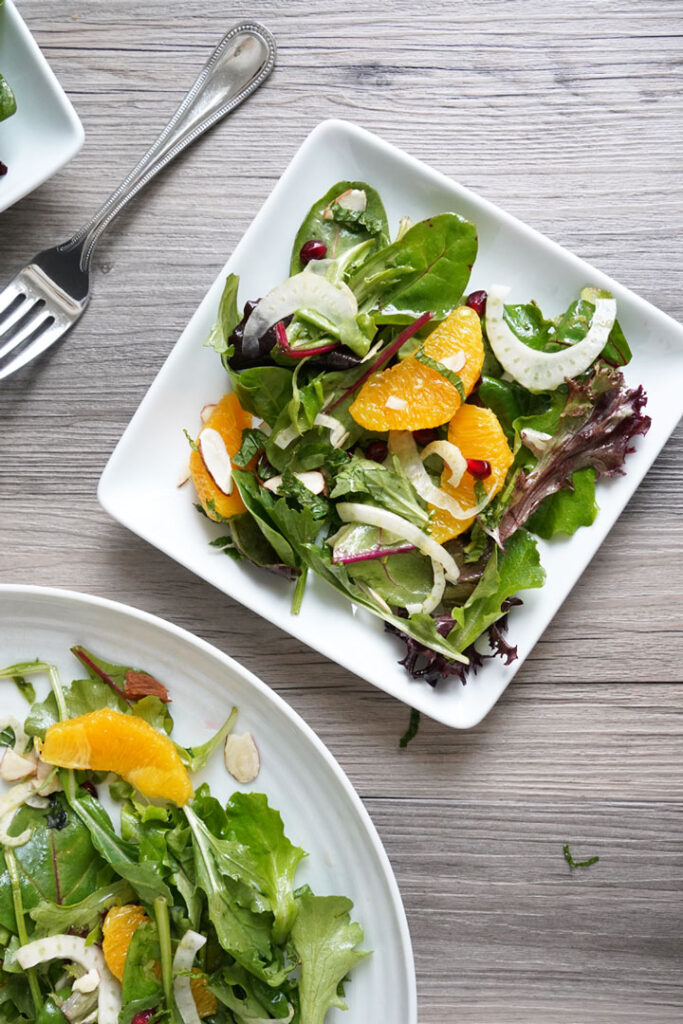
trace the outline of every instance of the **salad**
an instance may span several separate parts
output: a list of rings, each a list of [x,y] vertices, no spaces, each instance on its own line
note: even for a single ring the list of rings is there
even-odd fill
[[[174,741],[169,691],[145,671],[107,662],[80,646],[73,649],[86,677],[63,686],[54,667],[36,660],[0,669],[0,686],[15,683],[31,705],[25,721],[0,713],[0,777],[6,785],[0,796],[0,1023],[5,1024],[154,1024],[159,1021],[171,1024],[265,1024],[323,1024],[331,1007],[344,1008],[344,983],[355,964],[367,954],[357,948],[364,938],[361,926],[351,920],[352,901],[342,896],[315,896],[308,885],[296,887],[295,874],[306,852],[288,840],[280,815],[260,792],[239,790],[224,804],[194,777],[223,748],[226,768],[240,784],[254,782],[260,766],[258,750],[251,734],[235,734],[236,707],[211,739],[199,746],[183,747]],[[45,699],[37,699],[31,678],[47,674],[51,685]],[[107,807],[117,810],[120,825],[116,828]]]
[[[414,223],[404,217],[392,241],[382,198],[368,182],[340,181],[313,204],[294,238],[288,277],[266,294],[238,304],[239,277],[228,275],[215,324],[206,342],[220,357],[231,388],[217,403],[204,406],[184,479],[193,479],[200,512],[227,528],[210,543],[231,556],[287,577],[293,582],[292,612],[300,611],[308,576],[313,572],[355,604],[384,619],[386,629],[405,641],[403,663],[410,674],[433,685],[448,675],[464,679],[488,657],[499,656],[508,664],[518,655],[505,634],[507,615],[525,589],[542,587],[545,577],[536,542],[589,527],[596,515],[595,481],[621,472],[635,436],[649,430],[643,387],[628,388],[621,369],[632,358],[611,294],[587,285],[560,314],[548,315],[529,296],[500,285],[466,293],[478,246],[475,225],[451,211]]]

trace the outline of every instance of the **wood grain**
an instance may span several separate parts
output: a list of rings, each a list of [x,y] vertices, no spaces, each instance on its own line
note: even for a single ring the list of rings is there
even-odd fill
[[[405,899],[416,954],[421,1024],[613,1024],[670,1024],[683,1018],[681,812],[683,808],[683,532],[683,432],[679,427],[609,537],[501,702],[478,728],[460,735],[428,721],[406,752],[397,747],[408,710],[239,607],[109,520],[95,502],[96,483],[109,454],[196,304],[308,131],[324,117],[343,116],[378,132],[566,245],[679,319],[683,318],[681,166],[683,162],[683,7],[665,0],[471,0],[467,3],[349,0],[340,6],[313,0],[219,3],[23,0],[20,8],[86,126],[86,147],[68,168],[0,218],[0,280],[6,279],[37,250],[72,233],[143,152],[230,21],[249,14],[266,22],[279,40],[279,63],[269,85],[167,171],[113,226],[97,253],[93,303],[71,338],[0,390],[0,577],[3,581],[59,585],[120,599],[172,619],[240,659],[286,697],[330,746],[361,793],[381,833]],[[577,857],[599,853],[599,864],[572,872],[561,855],[567,840]]]

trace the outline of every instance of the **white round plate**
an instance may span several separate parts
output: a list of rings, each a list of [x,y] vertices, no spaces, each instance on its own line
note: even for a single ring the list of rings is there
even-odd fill
[[[65,683],[84,674],[69,648],[79,643],[108,660],[147,669],[167,685],[173,700],[174,738],[185,745],[205,742],[235,704],[240,710],[236,731],[251,731],[261,754],[262,770],[251,788],[267,794],[270,805],[280,810],[288,837],[310,853],[297,874],[297,884],[309,883],[317,894],[344,894],[354,901],[353,919],[360,921],[365,931],[364,947],[374,952],[354,969],[346,994],[349,1012],[330,1011],[325,1024],[366,1024],[370,1021],[417,1023],[415,974],[409,934],[399,892],[388,860],[372,822],[345,774],[316,735],[289,706],[260,680],[212,646],[168,622],[121,604],[65,590],[0,585],[0,666],[37,658],[56,664]],[[219,754],[197,780],[208,781],[214,794],[225,801],[238,786],[226,773]],[[1,709],[24,717],[29,707],[10,681],[1,680]],[[47,691],[48,682],[36,677],[37,693]]]

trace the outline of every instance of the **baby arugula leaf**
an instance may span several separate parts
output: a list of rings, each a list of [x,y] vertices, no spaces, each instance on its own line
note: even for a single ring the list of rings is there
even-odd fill
[[[237,902],[240,888],[230,884],[238,870],[242,875],[242,889],[247,888],[248,867],[238,860],[230,844],[214,835],[192,808],[186,805],[183,809],[191,829],[195,863],[196,882],[206,895],[209,916],[221,947],[251,973],[272,985],[282,984],[287,975],[287,971],[277,957],[271,945],[271,914],[262,912],[255,912]],[[253,884],[250,890],[253,897],[259,893]]]
[[[238,708],[233,706],[230,714],[223,724],[210,739],[200,745],[185,748],[175,744],[178,753],[190,772],[195,773],[204,767],[215,751],[223,746],[227,737],[234,725],[238,712]]]
[[[298,899],[298,914],[292,930],[292,940],[301,961],[301,974],[299,982],[300,1010],[300,1024],[322,1024],[330,1008],[348,1009],[339,993],[339,985],[350,971],[367,953],[355,949],[363,940],[363,930],[359,923],[351,922],[350,915],[353,904],[349,899],[339,896],[321,897],[305,894]]]
[[[275,918],[274,927],[274,941],[278,944],[282,943],[291,929],[296,912],[293,890],[294,876],[298,864],[306,855],[304,850],[292,844],[285,834],[280,813],[268,805],[267,797],[263,794],[236,792],[228,802],[226,809],[228,830],[233,842],[241,845],[252,862],[252,876],[258,880],[259,887],[268,900]]]

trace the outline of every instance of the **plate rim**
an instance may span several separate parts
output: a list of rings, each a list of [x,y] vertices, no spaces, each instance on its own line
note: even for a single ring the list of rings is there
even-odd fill
[[[408,1004],[404,1024],[418,1024],[417,1011],[417,989],[415,959],[404,904],[392,866],[372,818],[346,773],[329,749],[303,717],[286,702],[283,697],[233,657],[190,631],[169,620],[126,603],[68,588],[23,584],[0,583],[0,595],[47,598],[76,605],[81,604],[124,615],[172,635],[183,643],[219,661],[230,671],[235,673],[295,726],[321,756],[350,800],[376,855],[389,891],[398,926],[398,938],[408,993]]]
[[[226,264],[239,260],[246,238],[270,217],[285,187],[282,179],[289,179],[306,152],[328,133],[340,133],[343,139],[357,140],[387,158],[412,168],[425,180],[457,193],[499,223],[509,227],[534,243],[541,252],[552,252],[568,266],[627,299],[636,314],[646,313],[654,327],[661,326],[680,340],[683,356],[683,326],[666,313],[541,232],[454,179],[371,131],[345,119],[329,118],[318,123],[300,142],[278,179],[227,258]],[[399,693],[364,674],[351,659],[328,653],[291,623],[277,622],[283,630],[393,697],[419,710],[450,728],[465,729],[475,727],[490,713],[592,560],[676,426],[676,417],[661,430],[661,442],[648,451],[640,466],[632,467],[627,476],[634,483],[626,498],[603,526],[597,522],[591,529],[597,543],[584,545],[576,553],[576,563],[581,566],[575,578],[559,587],[557,606],[534,631],[527,648],[512,667],[500,666],[505,673],[498,692],[489,703],[454,711],[451,703],[435,703],[416,681],[414,693]],[[159,543],[135,518],[119,497],[115,478],[123,455],[122,448],[135,428],[150,395],[157,392],[168,364],[178,356],[179,348],[211,292],[224,273],[224,264],[210,283],[143,397],[111,454],[99,480],[97,493],[100,504],[111,517],[224,594],[257,614],[264,615],[258,608],[244,602],[234,589],[228,589],[208,578],[188,554],[178,553],[164,542]]]

